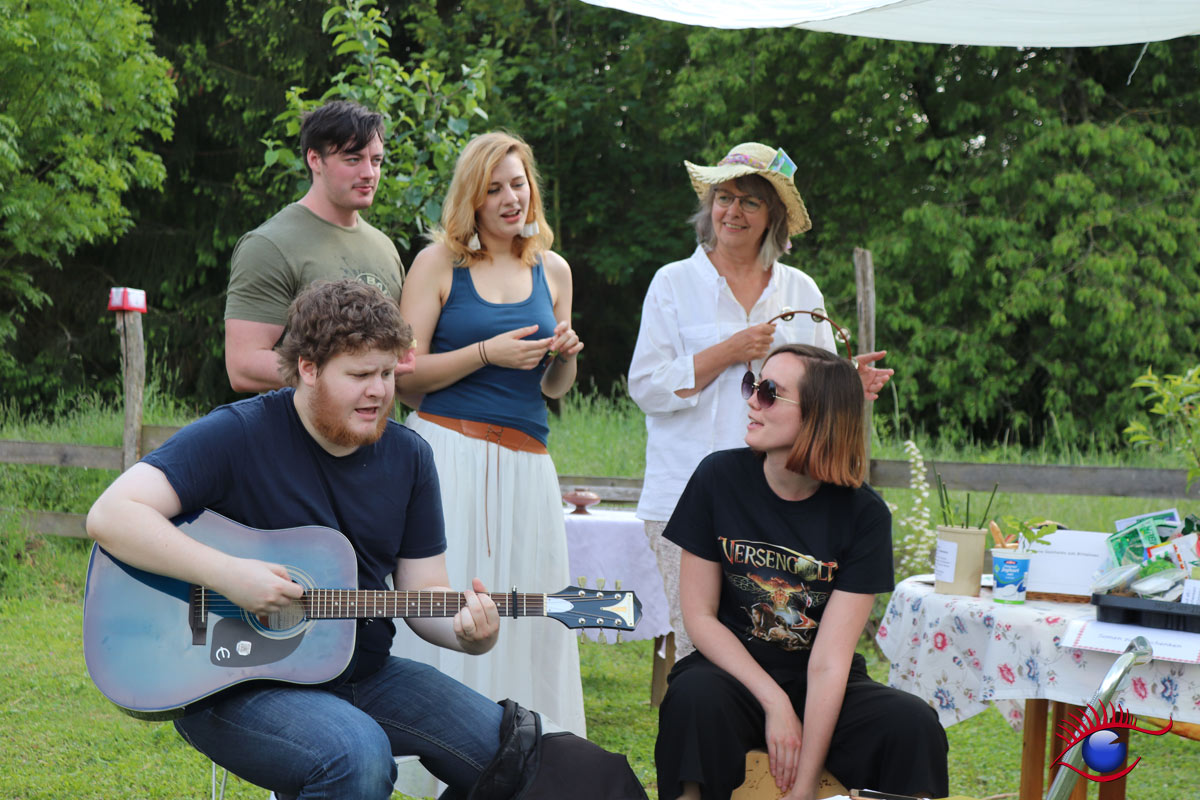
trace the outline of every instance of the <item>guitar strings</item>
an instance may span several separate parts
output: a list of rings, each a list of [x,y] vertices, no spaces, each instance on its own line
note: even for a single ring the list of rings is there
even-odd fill
[[[319,589],[306,591],[300,603],[315,618],[354,618],[358,609],[373,609],[379,616],[400,617],[451,617],[467,605],[463,593],[421,590],[411,591]],[[199,599],[207,611],[218,615],[243,613],[244,609],[211,589],[203,588]],[[546,596],[539,594],[518,594],[517,603],[517,616],[546,616]],[[491,596],[501,617],[511,615],[512,597],[509,593]]]

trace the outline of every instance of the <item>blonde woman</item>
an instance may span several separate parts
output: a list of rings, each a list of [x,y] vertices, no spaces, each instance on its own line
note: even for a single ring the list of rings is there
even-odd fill
[[[419,405],[407,423],[431,444],[440,479],[447,534],[447,565],[452,586],[459,575],[480,576],[487,586],[553,592],[570,582],[561,498],[555,469],[547,450],[547,410],[542,396],[562,397],[576,380],[576,357],[584,345],[571,327],[572,279],[568,262],[549,249],[554,238],[545,219],[532,152],[527,143],[507,133],[493,132],[474,138],[460,155],[433,242],[416,257],[405,284],[400,307],[417,340],[415,372],[399,381],[401,391]],[[442,670],[495,700],[511,698],[581,736],[586,734],[576,640],[567,629],[530,620],[505,625],[498,644],[483,661],[444,657],[408,636],[393,649],[413,658],[409,646]]]

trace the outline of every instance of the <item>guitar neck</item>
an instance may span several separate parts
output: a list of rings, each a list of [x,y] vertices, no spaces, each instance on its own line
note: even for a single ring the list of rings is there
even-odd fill
[[[306,591],[301,601],[309,619],[388,618],[421,617],[452,617],[466,605],[465,594],[452,591],[397,591],[375,590],[310,589]],[[514,593],[490,595],[500,616],[546,616],[546,594]]]

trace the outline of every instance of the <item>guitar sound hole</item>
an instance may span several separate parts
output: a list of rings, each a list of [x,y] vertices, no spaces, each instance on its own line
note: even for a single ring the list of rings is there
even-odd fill
[[[259,617],[259,621],[269,630],[278,631],[286,630],[301,624],[305,621],[304,609],[298,604],[293,604],[284,609]]]
[[[302,601],[293,603],[283,609],[267,614],[257,615],[243,614],[243,619],[267,638],[286,638],[306,631],[313,622],[306,617],[306,607]],[[314,579],[309,573],[297,567],[288,565],[288,570],[294,582],[299,583],[307,592],[315,587]]]

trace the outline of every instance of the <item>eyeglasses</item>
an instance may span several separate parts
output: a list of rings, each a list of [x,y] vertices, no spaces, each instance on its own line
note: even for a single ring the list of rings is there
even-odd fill
[[[741,387],[741,394],[745,400],[749,400],[752,395],[756,393],[759,405],[765,409],[770,408],[777,399],[798,406],[798,401],[778,396],[777,384],[772,379],[763,379],[756,382],[753,371],[749,370],[743,376]]]
[[[766,324],[772,323],[778,320],[790,322],[798,315],[809,315],[814,323],[828,322],[834,330],[835,338],[842,342],[845,347],[847,358],[855,369],[859,368],[854,357],[850,343],[850,335],[846,330],[825,315],[822,311],[814,310],[796,311],[785,307],[784,311],[769,319]],[[747,361],[747,369],[752,372],[751,362]],[[744,397],[750,397],[743,388]]]
[[[763,201],[750,195],[736,195],[728,192],[720,191],[715,194],[714,199],[715,204],[722,208],[728,208],[732,206],[735,200],[740,202],[742,210],[746,213],[755,213],[765,206]]]

